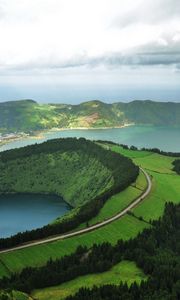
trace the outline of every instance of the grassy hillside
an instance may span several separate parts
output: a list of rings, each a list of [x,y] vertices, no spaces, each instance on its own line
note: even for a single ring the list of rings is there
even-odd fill
[[[147,221],[159,218],[162,214],[164,209],[165,203],[171,201],[176,204],[180,202],[179,196],[180,192],[180,177],[175,173],[174,168],[173,161],[174,163],[174,157],[166,156],[150,152],[126,150],[119,146],[111,146],[112,150],[125,155],[132,158],[134,162],[138,165],[142,167],[151,175],[153,186],[152,190],[148,197],[140,205],[133,209],[136,216],[141,217],[141,216]]]
[[[90,220],[89,220],[88,224],[91,225],[96,224],[109,218],[115,215],[121,211],[125,208],[135,199],[139,197],[146,188],[147,186],[147,182],[144,174],[140,170],[140,173],[136,181],[123,191],[110,197],[106,203],[104,205],[96,216]],[[86,227],[86,223],[82,223],[78,228],[80,229],[84,227]]]
[[[142,280],[146,280],[146,277],[142,271],[138,268],[134,262],[126,261],[122,261],[116,265],[108,271],[98,274],[94,274],[77,277],[76,279],[70,281],[65,283],[58,286],[47,288],[41,290],[37,290],[32,293],[32,297],[38,300],[64,300],[67,296],[75,294],[80,288],[84,287],[89,288],[93,288],[94,285],[101,286],[107,284],[113,284],[118,285],[121,281],[125,282],[129,285],[135,281],[138,283]]]
[[[173,126],[180,126],[180,103],[175,103],[165,102],[167,103],[148,101],[135,101],[127,103],[119,103],[107,104],[96,100],[82,103],[78,105],[58,104],[39,104],[32,100],[22,100],[20,101],[13,101],[0,103],[0,132],[29,131],[48,129],[55,127],[62,128],[73,128],[82,127],[87,128],[110,127],[122,126],[127,123]]]
[[[100,162],[98,160],[79,150],[79,152],[73,151],[69,151],[61,153],[60,151],[50,154],[42,153],[38,155],[34,155],[21,159],[12,160],[6,163],[0,162],[0,167],[1,171],[0,178],[0,192],[3,193],[9,192],[47,193],[54,193],[60,195],[70,204],[75,207],[86,201],[91,199],[108,189],[113,185],[113,178],[110,170],[109,170]]]
[[[101,194],[105,196],[105,192],[114,189],[114,193],[125,188],[135,180],[138,175],[138,168],[133,164],[131,160],[113,153],[104,149],[95,143],[84,139],[69,138],[65,139],[57,139],[48,141],[41,144],[37,144],[18,149],[1,152],[0,157],[0,193],[50,193],[61,195],[68,203],[75,207],[94,198]],[[105,202],[104,197],[102,202]]]

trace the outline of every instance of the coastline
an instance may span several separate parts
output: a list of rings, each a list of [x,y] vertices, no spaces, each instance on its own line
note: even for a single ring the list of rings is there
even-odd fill
[[[103,127],[70,127],[60,128],[56,127],[58,128],[55,127],[47,131],[49,132],[54,131],[58,131],[73,130],[100,130],[115,129],[125,128],[126,127],[133,126],[136,124],[134,123],[125,123],[127,124],[117,126]]]

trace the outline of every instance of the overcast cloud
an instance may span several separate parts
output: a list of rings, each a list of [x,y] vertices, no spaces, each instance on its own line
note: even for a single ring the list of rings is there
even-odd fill
[[[62,101],[67,86],[67,98],[73,101],[70,89],[82,87],[83,94],[79,93],[74,97],[87,98],[91,95],[96,96],[96,90],[101,90],[101,94],[97,93],[97,97],[106,98],[108,84],[109,96],[112,89],[112,100],[114,90],[119,91],[115,93],[119,99],[125,95],[121,91],[127,88],[132,91],[126,96],[132,98],[133,90],[147,89],[147,94],[155,86],[162,90],[171,90],[176,91],[176,100],[180,100],[179,88],[180,76],[180,1],[175,0],[56,0],[0,0],[0,102],[11,95],[11,98],[37,96],[41,100],[51,100],[50,95],[46,90],[52,91],[53,97]],[[37,93],[37,87],[42,91]],[[46,86],[43,93],[44,82]],[[31,85],[31,93],[28,92]],[[165,97],[165,93],[161,98]]]

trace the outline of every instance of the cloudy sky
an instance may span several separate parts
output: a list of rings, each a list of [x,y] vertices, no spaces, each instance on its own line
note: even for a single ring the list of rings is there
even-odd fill
[[[92,99],[100,99],[108,102],[121,100],[125,101],[135,99],[149,99],[165,101],[180,101],[180,0],[174,0],[34,0],[0,0],[0,101],[27,98],[31,98],[43,102],[64,102],[75,103]]]

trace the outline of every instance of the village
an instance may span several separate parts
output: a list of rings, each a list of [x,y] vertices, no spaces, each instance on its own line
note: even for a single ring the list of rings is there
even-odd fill
[[[29,136],[29,133],[19,132],[15,132],[13,133],[0,133],[0,143],[4,143],[5,141],[5,143],[11,141],[21,138]]]

